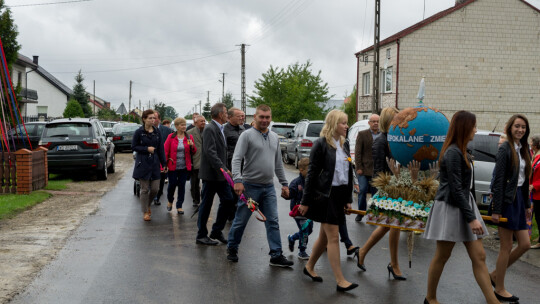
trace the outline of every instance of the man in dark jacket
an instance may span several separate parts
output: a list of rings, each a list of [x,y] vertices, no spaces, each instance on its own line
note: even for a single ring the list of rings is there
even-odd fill
[[[164,150],[164,144],[168,136],[173,132],[171,128],[168,127],[161,124],[160,113],[156,110],[154,110],[155,116],[154,126],[159,130],[161,138],[161,149]],[[161,205],[160,199],[161,195],[162,197],[165,180],[167,178],[167,174],[162,171],[160,177],[160,184],[158,192],[155,198],[154,199],[154,204],[157,205]]]
[[[230,173],[226,166],[227,158],[227,147],[224,132],[224,125],[228,120],[227,110],[225,104],[221,103],[216,103],[211,109],[210,113],[212,118],[211,122],[205,127],[202,135],[203,139],[203,146],[199,173],[199,177],[203,180],[202,199],[199,209],[198,222],[198,231],[196,239],[196,244],[209,245],[217,245],[218,243],[211,239],[216,239],[225,244],[228,242],[224,237],[222,231],[224,228],[233,203],[232,191],[221,170]],[[216,219],[209,237],[208,234],[207,224],[213,202],[214,197],[217,192],[220,202]]]
[[[367,206],[366,197],[367,193],[369,192],[373,194],[374,190],[370,184],[373,174],[373,160],[372,151],[373,141],[380,135],[379,128],[379,115],[375,114],[372,114],[369,119],[369,129],[358,132],[355,147],[355,165],[358,178],[359,187],[358,202],[358,208],[365,211]],[[363,216],[357,215],[355,220],[358,222],[362,221]]]
[[[191,172],[191,189],[190,189],[194,207],[198,206],[200,202],[200,181],[199,174],[200,162],[202,151],[202,133],[206,124],[205,116],[197,116],[194,120],[194,124],[196,127],[188,131],[187,134],[192,135],[197,151],[192,157],[192,161],[193,165]]]

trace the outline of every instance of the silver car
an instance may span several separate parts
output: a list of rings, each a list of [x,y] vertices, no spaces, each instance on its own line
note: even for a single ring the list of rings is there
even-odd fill
[[[502,133],[486,131],[477,131],[473,140],[468,145],[468,149],[472,151],[474,168],[474,182],[476,203],[480,209],[487,209],[491,201],[490,194],[491,194],[490,185],[492,180],[493,172],[495,165],[496,156],[498,149],[498,143]]]
[[[320,137],[320,133],[324,124],[324,121],[311,121],[304,119],[297,123],[294,128],[292,133],[289,133],[289,140],[286,146],[286,149],[283,153],[283,159],[285,163],[289,163],[294,160],[295,167],[298,168],[298,161],[302,158],[306,157],[309,158],[311,148],[315,140]]]

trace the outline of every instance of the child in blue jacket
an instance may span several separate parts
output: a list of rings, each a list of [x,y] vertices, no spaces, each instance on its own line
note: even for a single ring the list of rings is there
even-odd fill
[[[291,211],[291,217],[292,215],[300,231],[288,236],[289,248],[292,253],[294,251],[295,241],[299,239],[299,249],[298,258],[303,259],[309,259],[309,255],[305,252],[308,241],[308,236],[312,233],[313,227],[313,222],[302,216],[298,213],[293,215]],[[291,201],[290,206],[292,212],[295,206],[300,204],[303,196],[303,190],[305,182],[305,177],[307,174],[309,162],[309,158],[303,158],[298,161],[298,166],[300,173],[299,177],[295,178],[289,185],[289,197]]]

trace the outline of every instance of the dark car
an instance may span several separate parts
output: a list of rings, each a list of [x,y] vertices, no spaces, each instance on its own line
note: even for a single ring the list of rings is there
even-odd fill
[[[46,124],[46,122],[28,122],[23,125],[19,125],[13,128],[8,131],[8,139],[10,148],[11,150],[15,144],[15,151],[24,148],[31,150],[37,148],[41,135]],[[31,148],[28,142],[29,139],[31,146]],[[25,136],[27,131],[28,137]],[[24,131],[26,127],[26,132]]]
[[[47,152],[49,172],[84,171],[95,172],[99,179],[106,180],[108,173],[114,173],[115,169],[115,164],[114,145],[106,134],[99,120],[86,118],[70,118],[55,120],[46,124],[39,145],[50,150]]]
[[[141,125],[133,123],[119,123],[114,125],[112,130],[113,136],[112,140],[115,146],[116,151],[119,152],[126,150],[131,150],[131,144],[133,135],[137,129],[141,128]]]

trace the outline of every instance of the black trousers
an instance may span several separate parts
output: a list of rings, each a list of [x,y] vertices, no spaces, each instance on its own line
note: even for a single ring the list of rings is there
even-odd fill
[[[164,184],[165,180],[167,177],[167,173],[160,172],[160,179],[159,188],[156,197],[158,201],[163,194]]]
[[[215,194],[219,195],[220,201],[215,222],[213,225],[211,234],[220,234],[224,228],[232,207],[234,204],[231,187],[226,181],[207,181],[203,180],[202,195],[202,201],[199,207],[198,222],[197,221],[198,228],[197,239],[207,237],[208,233],[207,224],[212,207]]]
[[[200,188],[200,180],[198,177],[199,169],[192,169],[191,171],[191,175],[190,186],[191,184],[190,190],[193,201],[193,204],[197,204],[197,206],[200,202],[201,195]]]

